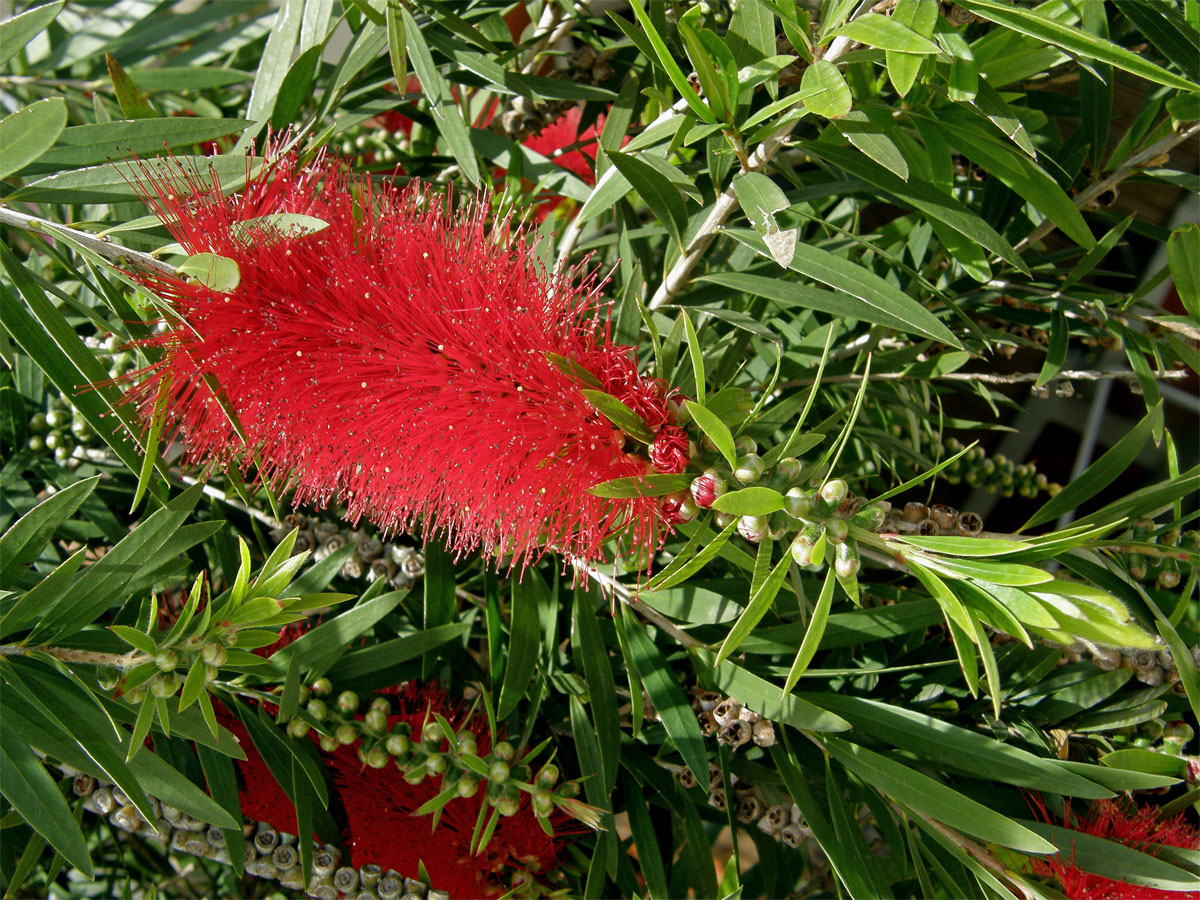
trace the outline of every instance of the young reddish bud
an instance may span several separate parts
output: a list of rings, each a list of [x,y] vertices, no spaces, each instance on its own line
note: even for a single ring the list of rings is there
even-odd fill
[[[693,480],[690,488],[693,499],[697,507],[704,509],[710,508],[715,501],[726,492],[727,486],[725,482],[714,469],[709,469]]]
[[[662,506],[662,514],[664,521],[670,524],[678,524],[690,521],[698,514],[699,509],[688,492],[681,492],[663,497]]]

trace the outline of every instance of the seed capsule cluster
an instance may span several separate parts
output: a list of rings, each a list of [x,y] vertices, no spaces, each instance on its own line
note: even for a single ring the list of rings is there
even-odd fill
[[[903,507],[889,510],[878,530],[886,533],[897,534],[915,534],[923,536],[942,536],[978,537],[983,531],[983,518],[974,512],[960,512],[952,507],[942,504],[927,505],[920,502],[909,502]]]
[[[1200,550],[1200,531],[1192,530],[1181,533],[1177,527],[1156,534],[1158,527],[1151,519],[1141,519],[1124,535],[1130,546],[1117,549],[1122,555],[1126,570],[1138,581],[1154,583],[1158,589],[1175,590],[1195,568],[1192,562]]]
[[[731,773],[730,782],[735,819],[743,825],[752,825],[765,834],[793,848],[797,848],[812,835],[797,805],[769,804],[763,791],[755,783]],[[726,792],[720,767],[711,763],[708,771],[707,804],[722,813],[729,808],[730,799]],[[670,766],[680,785],[687,789],[697,786],[697,779],[690,769],[684,766]]]
[[[313,842],[312,877],[304,883],[297,835],[278,831],[268,823],[244,819],[243,828],[245,871],[259,878],[278,881],[283,887],[302,891],[315,900],[336,900],[343,896],[361,900],[450,900],[446,892],[431,889],[422,882],[371,863],[357,868],[340,865],[344,855],[338,846]],[[156,821],[148,822],[119,787],[86,774],[65,770],[74,776],[72,788],[87,810],[105,817],[118,829],[153,840],[180,852],[230,864],[225,832],[154,798],[148,798]]]
[[[319,562],[347,545],[353,545],[353,551],[343,564],[340,573],[341,577],[350,580],[366,579],[369,583],[383,578],[396,590],[410,588],[424,573],[424,555],[416,548],[396,543],[386,542],[361,530],[348,529],[339,523],[291,512],[284,518],[281,527],[270,531],[271,539],[277,543],[295,529],[299,529],[294,549],[296,553],[308,550],[312,552],[312,562]]]
[[[1009,497],[1015,495],[1032,498],[1044,491],[1053,497],[1063,488],[1060,484],[1050,482],[1044,474],[1038,472],[1035,463],[1015,464],[1001,453],[990,457],[977,445],[945,468],[943,473],[950,484],[957,484],[961,482]],[[950,453],[958,453],[963,446],[954,436],[945,440],[945,449]]]
[[[760,747],[770,747],[776,743],[776,735],[773,723],[734,700],[713,691],[692,689],[692,705],[702,732],[707,737],[712,737],[736,750],[751,742]]]
[[[1089,656],[1097,667],[1105,671],[1124,669],[1133,671],[1138,680],[1150,686],[1156,686],[1167,683],[1178,696],[1186,696],[1185,689],[1179,675],[1178,664],[1169,648],[1160,642],[1158,649],[1105,647],[1082,643],[1076,643],[1065,649],[1060,658],[1060,664],[1076,663]],[[1191,659],[1184,661],[1200,672],[1200,644],[1192,648]]]
[[[374,696],[364,714],[360,712],[360,699],[354,691],[342,691],[334,697],[332,683],[323,677],[308,687],[301,687],[300,701],[304,710],[289,722],[288,733],[294,737],[303,737],[315,728],[321,749],[330,753],[345,745],[356,745],[357,757],[366,766],[378,769],[395,764],[409,784],[420,784],[426,777],[439,777],[439,792],[453,788],[460,798],[474,797],[482,788],[487,802],[505,817],[519,812],[521,791],[530,794],[533,813],[542,819],[550,816],[557,806],[588,824],[593,823],[592,809],[576,800],[580,789],[576,782],[560,782],[559,767],[548,761],[535,772],[529,764],[515,759],[516,751],[511,743],[499,740],[488,753],[480,756],[475,734],[465,728],[450,736],[432,715],[419,731],[405,721],[389,725],[391,702],[385,695]]]
[[[517,96],[512,99],[510,106],[492,120],[490,128],[519,142],[539,133],[547,126],[579,104],[577,100],[546,100],[538,102],[523,96]],[[614,73],[611,63],[612,50],[598,54],[587,45],[581,45],[567,60],[566,69],[554,71],[555,76],[584,84],[599,85],[609,81]]]

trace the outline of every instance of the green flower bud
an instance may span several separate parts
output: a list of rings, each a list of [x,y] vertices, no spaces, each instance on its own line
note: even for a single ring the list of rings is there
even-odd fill
[[[812,508],[812,492],[799,487],[792,487],[787,492],[785,496],[786,512],[794,518],[801,519],[809,515]]]
[[[446,758],[443,754],[437,753],[430,753],[426,759],[425,764],[429,773],[435,775],[441,775],[448,769],[448,763]]]
[[[479,787],[479,781],[472,773],[466,773],[457,781],[456,788],[459,797],[466,798],[473,797],[478,793]]]
[[[535,790],[532,796],[532,807],[535,815],[542,817],[548,816],[552,813],[554,808],[553,797],[548,791],[542,790]]]
[[[369,730],[374,733],[379,734],[385,731],[387,727],[387,715],[383,712],[377,709],[371,709],[365,716],[364,723]]]
[[[31,416],[28,423],[30,430],[39,434],[47,430],[48,425],[46,413],[38,412]]]
[[[488,778],[492,783],[498,784],[502,784],[508,780],[510,773],[510,768],[508,764],[502,760],[498,760],[493,763],[489,769]]]
[[[323,721],[326,717],[328,713],[328,709],[326,703],[319,698],[310,699],[306,707],[307,712],[317,721]]]
[[[174,696],[178,690],[180,683],[180,679],[176,673],[172,672],[154,677],[149,683],[149,688],[152,695],[157,698],[164,699]]]
[[[885,502],[877,502],[864,507],[857,512],[853,519],[854,524],[869,531],[875,531],[882,525],[886,518],[890,505]]]
[[[348,745],[354,742],[358,737],[357,729],[351,723],[341,723],[335,731],[335,738],[340,745]]]
[[[163,650],[157,654],[154,661],[158,669],[165,672],[173,671],[179,663],[179,657],[173,650]]]
[[[219,669],[215,666],[205,664],[204,671],[204,675],[205,685],[215,681],[219,674]]]
[[[64,411],[53,409],[45,414],[44,419],[45,426],[51,429],[58,429],[63,427],[68,423],[68,418]]]
[[[861,565],[859,550],[856,541],[848,540],[843,543],[837,545],[835,551],[835,572],[842,578],[850,578],[859,572]]]
[[[835,508],[841,504],[848,494],[848,485],[842,478],[835,478],[827,481],[820,489],[820,495],[823,500],[832,507]]]
[[[789,481],[794,480],[799,477],[803,467],[800,461],[793,457],[786,457],[779,460],[776,464],[775,471],[778,476]]]
[[[386,766],[390,758],[388,753],[382,746],[375,746],[368,751],[366,757],[366,764],[371,767],[376,769],[380,769]]]
[[[204,645],[201,652],[205,662],[213,666],[219,667],[224,665],[228,658],[228,651],[224,646],[217,642],[212,642]]]
[[[511,793],[507,792],[502,795],[497,802],[495,807],[502,816],[509,817],[515,815],[519,809],[519,796],[515,790]]]
[[[502,741],[493,746],[492,755],[495,759],[507,762],[510,762],[515,757],[515,750],[510,742]]]
[[[546,763],[539,772],[537,776],[536,783],[538,787],[547,790],[551,789],[557,782],[560,776],[559,768],[551,763]]]
[[[289,735],[296,738],[303,738],[310,730],[311,726],[306,720],[299,718],[294,718],[289,722],[287,731]]]
[[[372,711],[377,711],[382,712],[385,716],[391,714],[391,705],[387,697],[377,696],[371,702],[369,709]]]
[[[456,748],[459,754],[478,755],[478,749],[476,740],[472,734],[468,733],[462,734],[460,733],[457,738]]]
[[[322,677],[315,680],[311,686],[312,692],[321,695],[327,695],[331,693],[333,689],[331,681],[327,677]]]
[[[359,699],[356,693],[352,691],[343,691],[337,698],[336,704],[339,711],[345,715],[349,715],[357,711],[359,704]]]
[[[848,525],[844,519],[831,519],[826,524],[826,531],[828,535],[828,540],[835,544],[841,544],[847,539],[848,531]]]
[[[444,734],[440,725],[436,720],[431,719],[425,725],[422,731],[422,740],[426,742],[435,743],[440,743],[444,738]]]
[[[334,738],[323,735],[319,739],[319,744],[322,750],[327,753],[334,752],[340,746]]]
[[[411,745],[409,738],[403,734],[393,733],[386,740],[385,745],[387,752],[395,756],[404,756],[409,752]]]
[[[65,445],[65,435],[60,431],[52,431],[44,437],[44,446],[52,450],[56,450]]]
[[[422,783],[426,776],[427,772],[426,768],[424,764],[419,764],[405,772],[404,777],[405,781],[412,785],[418,785]]]
[[[758,481],[763,476],[764,466],[762,459],[755,454],[751,453],[739,458],[733,473],[735,479],[743,484],[751,484]]]

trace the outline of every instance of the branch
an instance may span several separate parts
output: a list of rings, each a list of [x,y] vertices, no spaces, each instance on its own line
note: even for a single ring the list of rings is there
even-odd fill
[[[972,373],[954,372],[937,375],[920,376],[919,380],[933,380],[986,383],[991,384],[1016,384],[1037,382],[1040,372],[996,373]],[[1051,381],[1087,381],[1120,380],[1132,383],[1137,383],[1137,374],[1127,370],[1117,371],[1063,370],[1054,375]],[[1151,373],[1157,380],[1181,380],[1190,376],[1190,371],[1185,369],[1155,370]],[[861,383],[863,375],[855,373],[836,376],[823,376],[821,384],[838,383]],[[871,373],[869,381],[898,381],[916,377],[903,372]],[[780,388],[809,386],[816,380],[811,378],[794,380],[779,384]]]
[[[106,238],[99,238],[77,229],[0,206],[0,223],[32,232],[58,236],[92,252],[120,268],[132,266],[168,275],[177,275],[175,268],[149,254],[110,243]]]
[[[45,646],[29,647],[21,645],[6,644],[0,646],[0,657],[9,656],[29,656],[35,653],[43,653],[65,662],[69,662],[90,665],[106,665],[127,669],[152,661],[152,657],[135,651],[125,654],[118,654],[70,648],[49,647]]]
[[[1176,146],[1197,136],[1200,132],[1200,123],[1194,123],[1183,131],[1169,135],[1145,150],[1129,158],[1109,176],[1090,185],[1074,197],[1074,205],[1078,208],[1082,208],[1106,191],[1112,189],[1144,164],[1169,151]],[[1052,220],[1046,219],[1032,232],[1013,248],[1020,253],[1055,230],[1057,226]]]
[[[689,279],[692,271],[713,241],[732,212],[739,206],[731,184],[718,199],[707,218],[665,277],[648,304],[648,309],[653,310],[669,303]],[[798,119],[779,128],[767,138],[746,158],[741,167],[742,173],[763,171],[799,123]],[[854,42],[844,37],[837,37],[818,59],[832,62],[848,52]],[[851,18],[855,18],[870,10],[874,0],[865,0],[857,9]]]
[[[666,618],[656,610],[644,603],[638,601],[637,597],[631,594],[629,588],[614,577],[589,564],[580,558],[568,556],[568,560],[576,570],[584,573],[605,590],[609,591],[623,603],[661,630],[670,635],[681,645],[694,649],[706,649],[707,645],[695,639]]]

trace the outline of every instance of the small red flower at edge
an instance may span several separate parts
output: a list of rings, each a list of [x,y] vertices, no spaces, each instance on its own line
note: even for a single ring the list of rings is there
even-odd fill
[[[1118,842],[1153,856],[1157,856],[1159,844],[1189,849],[1200,849],[1200,832],[1186,822],[1182,813],[1169,819],[1160,819],[1154,806],[1138,807],[1132,800],[1117,798],[1095,801],[1082,817],[1072,817],[1068,811],[1061,825],[1065,828]],[[1056,879],[1064,894],[1072,900],[1176,900],[1189,894],[1129,883],[1090,873],[1077,867],[1073,849],[1069,858],[1062,852],[1045,859],[1032,859],[1031,866],[1034,874]],[[1056,824],[1038,796],[1030,800],[1036,814],[1049,824]]]
[[[645,473],[647,460],[583,398],[581,382],[547,356],[568,357],[657,431],[670,422],[667,388],[638,374],[633,348],[612,344],[597,282],[577,269],[562,275],[546,273],[528,236],[505,222],[487,222],[482,200],[455,214],[445,200],[415,182],[404,189],[374,186],[323,155],[303,166],[292,153],[263,164],[239,194],[223,197],[215,176],[208,182],[178,163],[171,172],[140,164],[142,194],[188,254],[213,253],[236,262],[241,283],[226,293],[172,275],[141,275],[148,287],[171,302],[179,319],[169,331],[142,342],[162,352],[130,395],[148,418],[161,386],[167,393],[166,436],[183,438],[193,462],[224,464],[258,457],[260,478],[295,488],[294,503],[344,501],[352,521],[367,517],[388,532],[409,530],[418,523],[459,552],[480,550],[524,566],[551,547],[589,561],[599,559],[602,544],[620,531],[626,549],[655,549],[669,529],[654,498],[602,499],[587,492],[596,483]],[[262,218],[285,213],[313,217],[324,225],[303,232]],[[223,404],[236,413],[243,435],[238,434]]]

